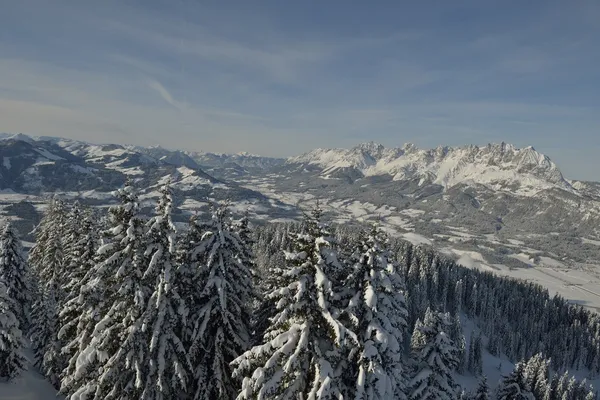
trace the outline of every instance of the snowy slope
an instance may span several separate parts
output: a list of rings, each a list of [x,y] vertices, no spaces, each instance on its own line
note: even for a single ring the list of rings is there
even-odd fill
[[[63,399],[49,382],[42,375],[38,373],[32,365],[28,365],[28,369],[21,377],[10,383],[0,382],[0,400],[58,400]],[[30,351],[25,353],[28,360],[32,360],[33,356]]]

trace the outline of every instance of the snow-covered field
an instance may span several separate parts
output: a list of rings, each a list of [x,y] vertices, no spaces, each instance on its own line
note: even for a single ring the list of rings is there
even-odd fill
[[[457,262],[466,267],[490,271],[500,275],[524,280],[537,283],[549,290],[551,295],[558,294],[573,303],[579,304],[594,311],[600,311],[600,279],[587,271],[569,268],[559,261],[546,257],[541,257],[540,265],[534,265],[527,255],[521,253],[514,257],[531,265],[530,267],[516,268],[510,268],[504,265],[488,263],[480,252],[459,250],[446,247],[441,252],[450,255],[454,254],[459,257]]]

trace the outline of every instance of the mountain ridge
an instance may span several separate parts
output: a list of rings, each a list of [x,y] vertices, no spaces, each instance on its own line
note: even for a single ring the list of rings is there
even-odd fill
[[[567,191],[576,192],[570,182],[566,180],[557,165],[547,156],[538,152],[531,146],[520,148],[507,143],[489,144],[484,146],[470,145],[453,147],[449,146],[440,146],[430,149],[420,149],[411,143],[395,148],[388,148],[373,142],[359,144],[351,149],[316,149],[287,160],[286,165],[307,165],[320,168],[322,177],[334,177],[340,171],[352,171],[354,175],[362,178],[371,176],[390,175],[395,180],[417,179],[440,185],[447,189],[457,184],[470,181],[490,186],[494,188],[515,191],[514,185],[520,186],[516,191],[526,195],[531,195],[538,191],[555,186]]]

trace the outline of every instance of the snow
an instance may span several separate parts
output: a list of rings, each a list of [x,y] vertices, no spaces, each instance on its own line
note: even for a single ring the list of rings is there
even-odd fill
[[[565,264],[559,261],[549,257],[544,256],[540,256],[540,263],[542,266],[558,268],[566,268]]]
[[[600,241],[596,240],[594,240],[586,238],[581,238],[582,242],[588,244],[592,244],[598,246],[600,246]]]
[[[11,167],[10,157],[3,157],[3,165],[7,170],[12,168]]]
[[[533,258],[531,255],[524,253],[521,253],[517,254],[512,254],[507,257],[510,257],[516,259],[522,262],[527,265],[532,265],[533,263]]]
[[[116,170],[123,173],[124,174],[132,176],[143,175],[144,173],[144,171],[140,169],[140,168],[136,166],[137,167],[125,168],[113,168]]]
[[[49,160],[56,161],[63,160],[65,159],[61,157],[51,153],[48,151],[44,149],[36,148],[34,148],[35,151],[44,157]]]
[[[23,375],[11,383],[0,382],[0,399],[5,400],[58,400],[63,399],[46,379],[42,375],[38,373],[32,365],[28,365],[28,370],[23,373]],[[33,356],[30,351],[25,353],[29,361],[33,360]]]
[[[195,189],[198,185],[211,185],[211,183],[208,179],[201,177],[197,175],[195,170],[185,167],[178,167],[177,170],[179,176],[179,180],[171,185],[181,190],[191,190]],[[166,183],[166,179],[170,178],[168,175],[160,179],[164,183],[162,184]]]
[[[493,391],[504,376],[509,374],[514,368],[514,364],[508,360],[505,356],[499,357],[494,356],[489,353],[484,344],[483,349],[483,373],[487,378],[491,391]],[[455,380],[461,387],[467,391],[475,390],[480,379],[466,372],[465,375],[455,374]],[[480,333],[480,331],[474,322],[466,317],[465,315],[461,315],[461,323],[467,346],[467,355],[469,346],[471,335]],[[482,338],[486,344],[488,339],[482,334]]]
[[[49,165],[53,165],[56,163],[53,161],[49,161],[41,159],[32,164],[32,167],[39,166]]]
[[[551,296],[558,294],[572,303],[581,305],[593,311],[600,312],[600,279],[587,271],[581,270],[568,269],[561,263],[549,257],[541,257],[541,266],[536,266],[520,268],[510,268],[501,264],[489,264],[482,255],[478,253],[445,248],[443,252],[447,254],[452,253],[459,255],[459,263],[466,267],[492,271],[498,275],[521,279],[539,284],[547,289]]]
[[[71,165],[70,167],[76,172],[88,175],[93,175],[94,173],[92,168],[80,166],[81,165]]]
[[[319,166],[323,170],[322,175],[326,176],[340,169],[347,168],[355,168],[365,176],[392,175],[394,180],[419,179],[419,185],[430,179],[435,183],[447,188],[463,183],[483,184],[496,190],[515,192],[524,196],[532,196],[543,190],[556,187],[576,193],[569,183],[565,181],[557,167],[550,159],[530,148],[518,149],[511,145],[501,144],[493,144],[486,146],[468,146],[453,148],[439,148],[428,150],[421,150],[412,145],[406,145],[402,148],[388,148],[372,143],[360,145],[351,149],[318,149],[287,160],[287,164],[306,164]]]
[[[424,210],[412,209],[405,209],[399,212],[402,214],[411,217],[418,217],[426,213],[425,212]]]
[[[402,237],[415,245],[424,244],[431,245],[432,241],[429,239],[423,236],[413,232],[408,232],[401,235]]]
[[[198,210],[209,205],[209,203],[205,202],[198,201],[190,198],[186,198],[179,208],[182,210]]]
[[[457,263],[469,268],[484,270],[496,270],[487,264],[487,262],[481,253],[473,251],[450,250],[455,254],[459,255],[459,260],[458,258]]]

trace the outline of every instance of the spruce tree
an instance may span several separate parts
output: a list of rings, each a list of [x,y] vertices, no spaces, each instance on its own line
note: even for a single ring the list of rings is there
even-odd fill
[[[128,398],[168,399],[181,397],[187,389],[189,362],[183,344],[178,335],[182,332],[183,321],[182,316],[183,305],[174,289],[171,275],[175,251],[174,244],[175,230],[171,220],[172,199],[169,187],[161,188],[161,196],[157,209],[157,214],[143,226],[139,220],[133,217],[127,231],[128,246],[131,258],[117,269],[115,284],[119,289],[108,312],[95,329],[94,334],[102,339],[98,349],[107,352],[108,358],[99,377],[95,397],[110,396],[117,393]],[[107,343],[104,339],[113,339],[113,330],[118,332],[119,343],[113,342]],[[92,339],[91,346],[95,344]]]
[[[320,220],[322,212],[317,207],[310,216],[305,219],[301,233],[292,235],[292,252],[286,252],[287,268],[283,271],[282,286],[274,289],[268,296],[277,309],[263,338],[263,344],[254,347],[233,361],[235,368],[234,377],[244,378],[238,399],[269,398],[291,399],[300,398],[337,398],[347,391],[341,376],[342,355],[349,340],[356,345],[356,335],[343,326],[337,317],[338,311],[331,304],[334,297],[332,277],[340,275],[341,267],[328,232]]]
[[[489,387],[487,382],[487,378],[484,374],[480,379],[479,382],[478,387],[473,397],[472,396],[472,400],[489,400]]]
[[[183,267],[190,269],[189,275],[194,277],[189,281],[195,286],[195,290],[186,290],[191,293],[188,306],[190,311],[187,337],[190,357],[194,366],[194,399],[231,399],[236,396],[239,388],[236,381],[232,380],[232,368],[229,364],[247,350],[250,344],[251,325],[250,327],[251,303],[254,299],[253,290],[251,253],[231,226],[226,205],[215,208],[211,220],[204,224],[193,223],[191,227],[191,238],[187,252],[187,265]]]
[[[359,248],[361,253],[352,273],[347,280],[344,286],[351,289],[354,293],[346,310],[359,341],[359,349],[356,362],[357,366],[354,399],[385,399],[392,398],[399,399],[406,398],[406,380],[402,363],[402,354],[407,315],[404,293],[403,279],[398,272],[398,267],[391,262],[389,253],[386,247],[387,237],[375,226],[368,236],[361,241]]]
[[[475,373],[474,362],[475,339],[475,338],[474,334],[471,334],[469,342],[468,356],[467,361],[467,370],[470,372],[474,374]]]
[[[10,381],[17,377],[24,371],[26,360],[23,354],[24,344],[24,339],[19,328],[19,322],[13,311],[17,308],[13,299],[8,296],[8,289],[3,280],[0,280],[0,381]]]
[[[141,388],[140,399],[166,399],[181,398],[189,390],[188,385],[191,366],[186,350],[181,339],[186,321],[187,310],[177,291],[175,267],[175,257],[176,253],[175,242],[176,230],[171,218],[173,200],[169,184],[160,189],[161,195],[156,211],[157,215],[148,221],[144,241],[146,248],[144,253],[145,269],[141,279],[144,285],[152,290],[144,311],[135,324],[136,330],[127,336],[124,343],[125,347],[138,348],[133,351],[143,355],[142,364],[145,375],[136,377],[136,387]],[[124,354],[125,366],[128,356]]]
[[[0,279],[4,282],[7,287],[7,294],[13,301],[15,305],[14,313],[19,322],[19,327],[23,333],[29,329],[29,316],[31,311],[30,272],[22,248],[20,239],[17,233],[14,229],[10,221],[7,221],[1,229],[0,238]]]
[[[521,362],[515,366],[514,371],[504,378],[497,389],[497,400],[535,400],[534,394],[532,394],[525,375],[525,364]]]
[[[29,259],[35,281],[30,334],[34,356],[34,364],[48,379],[57,389],[60,385],[60,375],[65,366],[65,359],[61,353],[62,346],[57,337],[59,326],[58,318],[60,306],[64,298],[64,289],[65,283],[64,272],[63,232],[66,216],[66,209],[64,203],[59,199],[54,198],[49,206],[40,224],[36,229],[36,243],[30,253]]]
[[[99,242],[96,222],[90,210],[82,211],[76,203],[68,215],[67,224],[65,249],[67,266],[66,300],[59,313],[59,327],[58,338],[63,344],[62,351],[67,361],[66,367],[61,374],[61,390],[68,392],[67,388],[70,384],[76,368],[78,354],[83,350],[81,337],[87,315],[86,303],[88,299],[85,293],[82,293],[82,287],[86,281],[86,276],[94,267],[94,259]]]
[[[559,379],[560,379],[557,374],[554,374],[550,380],[549,384],[548,384],[544,393],[543,400],[560,400],[560,395],[558,391],[559,383]]]
[[[134,352],[138,349],[129,342],[124,346],[123,340],[133,332],[141,329],[140,320],[151,293],[142,281],[145,260],[143,243],[144,233],[144,224],[139,215],[139,206],[136,192],[129,182],[125,187],[115,193],[121,204],[111,207],[109,214],[110,225],[103,235],[103,244],[98,248],[94,267],[84,278],[84,282],[80,290],[84,312],[79,322],[78,335],[77,340],[81,349],[76,361],[76,370],[68,380],[63,382],[66,392],[71,399],[89,398],[102,398],[119,395],[123,398],[138,398],[141,388],[142,377],[147,373],[142,363],[144,355]],[[124,357],[128,359],[126,365],[122,364]]]
[[[483,349],[481,333],[480,335],[479,333],[474,342],[473,361],[473,371],[476,376],[481,376],[483,372]]]
[[[535,397],[542,399],[548,386],[549,374],[549,360],[544,359],[543,354],[538,353],[528,360],[525,366],[525,373],[526,379],[531,390]]]
[[[433,399],[443,400],[456,398],[458,394],[458,388],[453,378],[453,373],[458,365],[458,349],[447,333],[450,328],[451,323],[449,315],[427,310],[425,319],[422,326],[417,329],[422,339],[413,342],[412,352],[416,365],[415,373],[410,383],[410,400]]]

